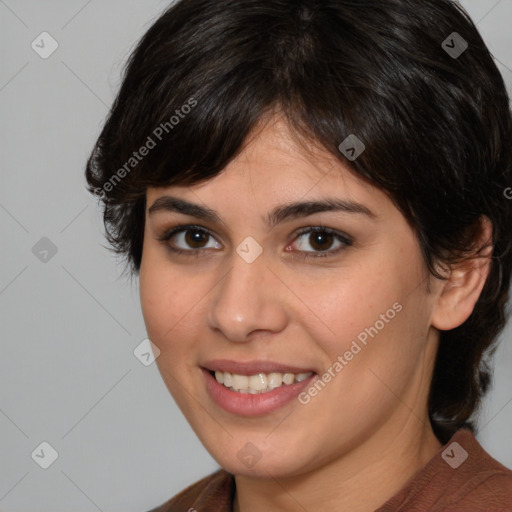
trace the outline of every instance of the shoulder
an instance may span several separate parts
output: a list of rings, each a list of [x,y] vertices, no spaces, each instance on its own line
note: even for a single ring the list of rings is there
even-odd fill
[[[490,511],[503,512],[512,512],[512,473],[509,469],[505,472],[500,470],[494,471],[485,471],[476,475],[465,482],[461,484],[460,491],[455,491],[452,496],[440,501],[443,505],[444,509],[451,512],[465,512],[469,510],[476,512],[486,512]]]
[[[491,511],[512,512],[512,471],[493,458],[480,444],[469,430],[460,429],[450,440],[412,480],[396,495],[378,510],[379,512],[398,511],[416,512],[427,510],[431,511],[468,512],[486,512]]]
[[[461,466],[468,462],[467,466],[460,474],[458,480],[460,484],[460,500],[454,510],[462,510],[462,506],[472,506],[476,510],[495,510],[512,511],[512,471],[496,460],[488,453],[484,449],[471,433],[465,433],[460,444],[466,443],[467,458]],[[445,452],[451,447],[449,442]]]
[[[231,511],[231,505],[234,492],[234,476],[224,470],[220,469],[187,487],[165,503],[149,512],[198,512],[202,510],[207,510],[210,512],[226,512]]]

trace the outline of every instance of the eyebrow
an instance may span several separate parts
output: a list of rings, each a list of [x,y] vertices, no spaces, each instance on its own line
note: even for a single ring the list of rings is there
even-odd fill
[[[318,213],[325,212],[341,212],[353,214],[361,214],[366,216],[373,220],[377,217],[369,208],[362,204],[347,200],[336,198],[327,198],[321,200],[289,203],[276,207],[267,215],[266,222],[271,228],[278,224],[283,222],[305,217]],[[194,217],[214,223],[225,224],[215,210],[178,198],[166,195],[160,197],[149,207],[148,212],[150,216],[160,211],[175,212]]]

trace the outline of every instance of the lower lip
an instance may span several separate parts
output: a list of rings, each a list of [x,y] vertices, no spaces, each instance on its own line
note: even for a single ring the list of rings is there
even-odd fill
[[[214,402],[229,413],[244,416],[257,416],[270,413],[282,407],[298,396],[306,387],[310,385],[316,374],[313,374],[305,380],[288,385],[285,385],[267,392],[258,394],[242,393],[232,391],[221,384],[211,374],[208,370],[202,369],[206,382],[207,389]]]

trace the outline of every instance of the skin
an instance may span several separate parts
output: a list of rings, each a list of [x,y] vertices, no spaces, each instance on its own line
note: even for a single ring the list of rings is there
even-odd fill
[[[488,259],[456,268],[446,282],[428,275],[416,236],[400,212],[383,192],[354,174],[325,150],[302,144],[289,131],[285,122],[277,116],[257,128],[237,158],[211,181],[190,187],[177,186],[147,189],[148,208],[161,196],[170,195],[214,209],[223,221],[217,224],[169,211],[147,212],[140,278],[141,303],[149,338],[162,351],[156,361],[167,387],[202,443],[220,465],[236,476],[235,512],[310,510],[373,511],[399,491],[441,447],[428,422],[427,400],[440,329],[451,329],[464,322],[472,310],[488,274]],[[267,415],[249,418],[233,415],[218,407],[209,397],[199,365],[208,360],[221,358],[239,361],[268,360],[313,369],[321,376],[366,328],[374,325],[395,302],[403,307],[306,406],[296,400]],[[376,217],[344,212],[324,212],[281,223],[269,230],[264,216],[277,205],[300,200],[315,200],[330,197],[349,199],[367,206]],[[353,243],[334,255],[341,242],[333,238],[330,256],[319,258],[313,235],[296,236],[299,229],[310,226],[325,226],[352,237]],[[182,233],[165,243],[158,240],[169,228],[191,222],[212,232],[201,244],[189,245]],[[261,256],[249,264],[237,254],[236,247],[250,235],[264,248]],[[247,467],[236,455],[248,441],[257,447],[262,457],[252,468]],[[175,255],[167,248],[174,243],[191,255]],[[484,236],[490,235],[490,226],[484,224]]]

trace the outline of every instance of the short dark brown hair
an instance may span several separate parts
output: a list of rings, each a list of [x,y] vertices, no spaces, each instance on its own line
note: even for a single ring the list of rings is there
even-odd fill
[[[166,10],[144,35],[127,63],[121,87],[86,167],[88,189],[102,200],[106,235],[115,252],[125,256],[135,274],[139,270],[142,252],[147,186],[194,185],[216,176],[240,152],[249,133],[264,116],[277,109],[285,116],[294,133],[318,143],[352,170],[386,192],[415,231],[429,272],[441,279],[436,262],[452,263],[471,256],[482,216],[487,216],[493,224],[491,272],[472,314],[460,327],[442,332],[429,397],[429,416],[437,436],[445,442],[456,429],[465,426],[475,430],[471,418],[491,381],[488,359],[504,326],[511,271],[512,202],[505,192],[512,184],[512,120],[506,88],[495,63],[471,19],[454,1],[438,0],[181,0]],[[366,145],[363,153],[351,162],[337,147],[350,134],[354,134]]]

